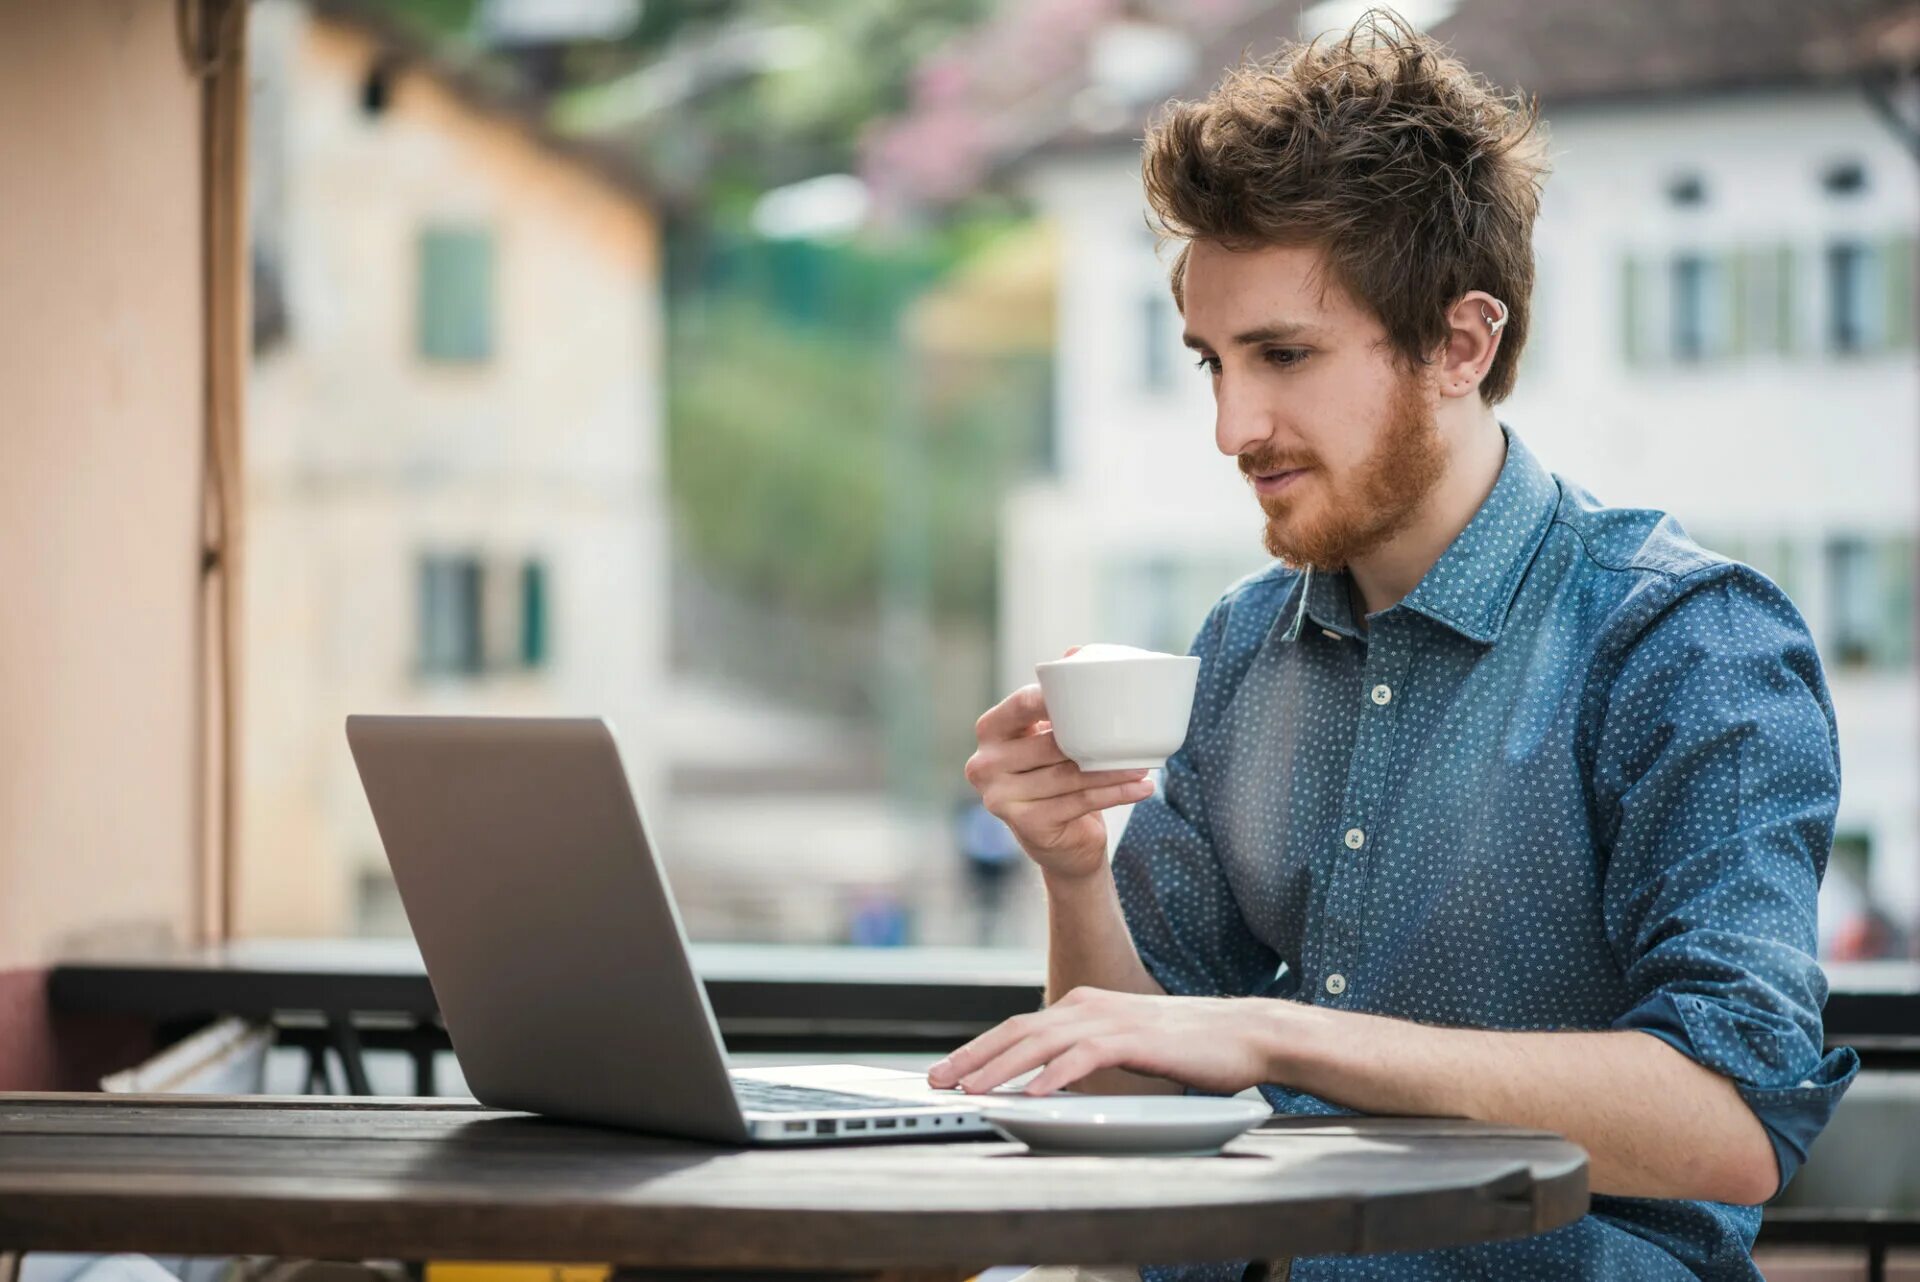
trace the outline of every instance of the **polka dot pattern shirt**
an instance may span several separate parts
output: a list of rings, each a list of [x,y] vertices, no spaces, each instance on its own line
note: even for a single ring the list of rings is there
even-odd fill
[[[1215,605],[1192,650],[1203,660],[1189,735],[1154,795],[1135,808],[1112,863],[1126,920],[1145,966],[1169,993],[1271,997],[1442,1025],[1504,1030],[1644,1030],[1732,1080],[1771,1137],[1785,1184],[1859,1068],[1850,1047],[1822,1055],[1826,980],[1815,960],[1816,892],[1826,865],[1840,788],[1834,712],[1809,632],[1786,596],[1758,572],[1702,549],[1661,512],[1610,508],[1545,469],[1507,427],[1507,454],[1494,490],[1465,529],[1405,600],[1355,625],[1345,576],[1275,566],[1238,584]],[[1309,1257],[1294,1262],[1293,1279],[1750,1279],[1759,1207],[1598,1196],[1576,1224],[1522,1241],[1374,1257]],[[1352,1111],[1276,1083],[1261,1090],[1281,1113],[1326,1114]],[[1146,1270],[1147,1277],[1239,1278],[1239,1264]]]

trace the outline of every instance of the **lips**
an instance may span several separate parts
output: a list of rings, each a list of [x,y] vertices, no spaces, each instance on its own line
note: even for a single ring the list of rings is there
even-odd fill
[[[1264,497],[1280,494],[1286,490],[1305,474],[1306,469],[1287,469],[1273,472],[1249,474],[1249,478],[1258,494]]]

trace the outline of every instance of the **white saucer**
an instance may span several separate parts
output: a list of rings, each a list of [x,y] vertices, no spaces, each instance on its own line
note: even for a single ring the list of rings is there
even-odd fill
[[[1274,1114],[1266,1102],[1239,1098],[1164,1095],[1016,1097],[990,1096],[975,1097],[990,1124],[1010,1138],[1025,1142],[1035,1153],[1201,1155],[1216,1154],[1223,1144]]]

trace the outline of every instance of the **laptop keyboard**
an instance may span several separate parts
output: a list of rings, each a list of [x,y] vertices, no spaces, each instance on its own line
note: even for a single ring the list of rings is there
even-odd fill
[[[734,1091],[743,1109],[767,1112],[806,1112],[850,1110],[895,1111],[920,1107],[939,1102],[902,1100],[770,1082],[761,1079],[733,1078]]]

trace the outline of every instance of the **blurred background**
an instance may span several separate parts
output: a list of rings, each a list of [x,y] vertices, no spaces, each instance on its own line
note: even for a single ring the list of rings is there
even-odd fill
[[[1364,5],[1238,0],[254,0],[250,29],[251,347],[247,402],[236,931],[249,936],[398,935],[406,928],[340,728],[351,710],[591,713],[610,716],[695,940],[1042,947],[1039,887],[961,777],[977,714],[1070,644],[1098,640],[1183,651],[1214,598],[1262,561],[1259,510],[1212,441],[1210,392],[1185,355],[1137,180],[1142,121],[1167,96],[1199,96],[1232,61],[1350,23]],[[1411,0],[1401,9],[1493,82],[1540,97],[1555,158],[1538,227],[1536,314],[1517,393],[1500,411],[1550,466],[1614,504],[1667,508],[1704,544],[1756,565],[1791,594],[1819,639],[1841,723],[1845,789],[1820,920],[1824,955],[1847,960],[1920,956],[1920,689],[1914,677],[1920,394],[1914,316],[1920,113],[1912,79],[1920,19],[1910,2]]]

